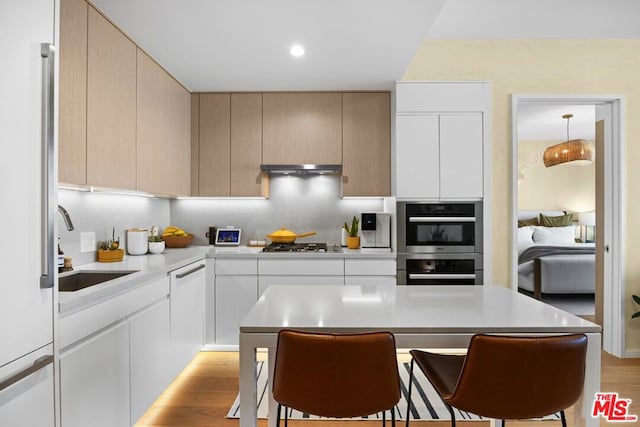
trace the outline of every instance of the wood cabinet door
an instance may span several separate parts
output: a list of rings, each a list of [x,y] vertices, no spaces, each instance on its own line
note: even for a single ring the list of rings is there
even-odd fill
[[[137,85],[137,189],[158,194],[175,195],[190,195],[190,161],[191,103],[190,94],[153,60],[138,48]]]
[[[436,198],[440,196],[439,168],[440,163],[439,142],[439,115],[401,115],[396,117],[396,197],[408,199],[413,198]]]
[[[231,176],[230,191],[230,196],[262,196],[262,175],[260,171],[260,166],[262,162],[262,93],[250,93],[242,94],[231,94],[231,117],[230,172]]]
[[[112,25],[93,8],[89,6],[88,25],[87,91],[87,184],[105,187],[128,189],[136,189],[136,47],[128,38]]]
[[[191,149],[190,142],[191,126],[191,94],[169,75],[165,73],[165,78],[167,90],[166,113],[166,129],[167,175],[170,179],[167,185],[167,193],[171,195],[184,196],[190,195],[191,178],[190,173]]]
[[[343,196],[390,196],[391,172],[390,97],[390,93],[343,93]]]
[[[479,198],[483,196],[483,126],[481,113],[471,113],[467,114],[440,114],[440,197],[453,199],[466,198]]]
[[[137,124],[136,128],[137,138],[136,150],[137,168],[137,190],[155,193],[168,193],[164,190],[169,184],[169,178],[166,172],[168,165],[168,158],[166,150],[166,105],[168,101],[164,71],[145,53],[138,49],[137,54],[138,58],[137,67]]]
[[[88,4],[83,0],[62,0],[60,6],[59,93],[59,182],[82,185],[87,183],[86,143],[87,119],[87,24]]]
[[[199,111],[199,183],[198,196],[230,196],[230,127],[231,119],[230,94],[200,94]]]
[[[303,164],[307,163],[326,164],[342,164],[342,93],[321,92],[323,93],[263,93],[263,164]]]

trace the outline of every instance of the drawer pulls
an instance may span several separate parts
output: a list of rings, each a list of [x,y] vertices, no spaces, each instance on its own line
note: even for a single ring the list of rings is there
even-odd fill
[[[201,264],[186,272],[178,274],[176,274],[176,278],[179,279],[181,279],[206,267],[204,264]]]
[[[35,361],[31,366],[13,375],[0,383],[0,391],[1,391],[7,388],[25,378],[37,371],[53,363],[54,358],[53,355],[47,355],[41,357]]]

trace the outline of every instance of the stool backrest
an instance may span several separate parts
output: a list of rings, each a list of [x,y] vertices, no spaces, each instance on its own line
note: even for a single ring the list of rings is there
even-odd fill
[[[516,337],[477,335],[472,338],[463,367],[454,391],[447,401],[453,406],[483,416],[499,419],[521,419],[545,416],[567,408],[576,402],[581,395],[584,382],[587,338],[583,333],[574,335],[539,337]]]
[[[400,400],[400,384],[396,356],[395,339],[391,333],[383,332],[352,334],[321,334],[287,330],[281,330],[278,337],[273,384],[273,394],[276,401],[287,407],[319,416],[342,418],[368,415],[392,408]]]

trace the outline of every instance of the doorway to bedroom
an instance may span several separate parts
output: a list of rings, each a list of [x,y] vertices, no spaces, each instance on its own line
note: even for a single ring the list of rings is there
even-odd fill
[[[517,182],[518,230],[518,291],[574,314],[595,319],[596,270],[595,266],[596,164],[598,159],[595,155],[596,138],[595,131],[595,105],[524,103],[519,106],[517,127],[518,135],[518,178]],[[571,148],[567,141],[582,145],[576,154],[570,152]]]
[[[603,343],[605,350],[620,356],[624,345],[623,310],[620,295],[624,295],[622,272],[622,181],[621,97],[607,97],[576,95],[513,95],[513,163],[512,228],[512,284],[521,292],[574,314],[583,316],[603,326]]]

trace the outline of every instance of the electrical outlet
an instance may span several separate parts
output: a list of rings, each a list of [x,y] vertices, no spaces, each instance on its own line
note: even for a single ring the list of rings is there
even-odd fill
[[[94,252],[97,250],[96,243],[95,232],[81,232],[80,235],[80,253]]]

